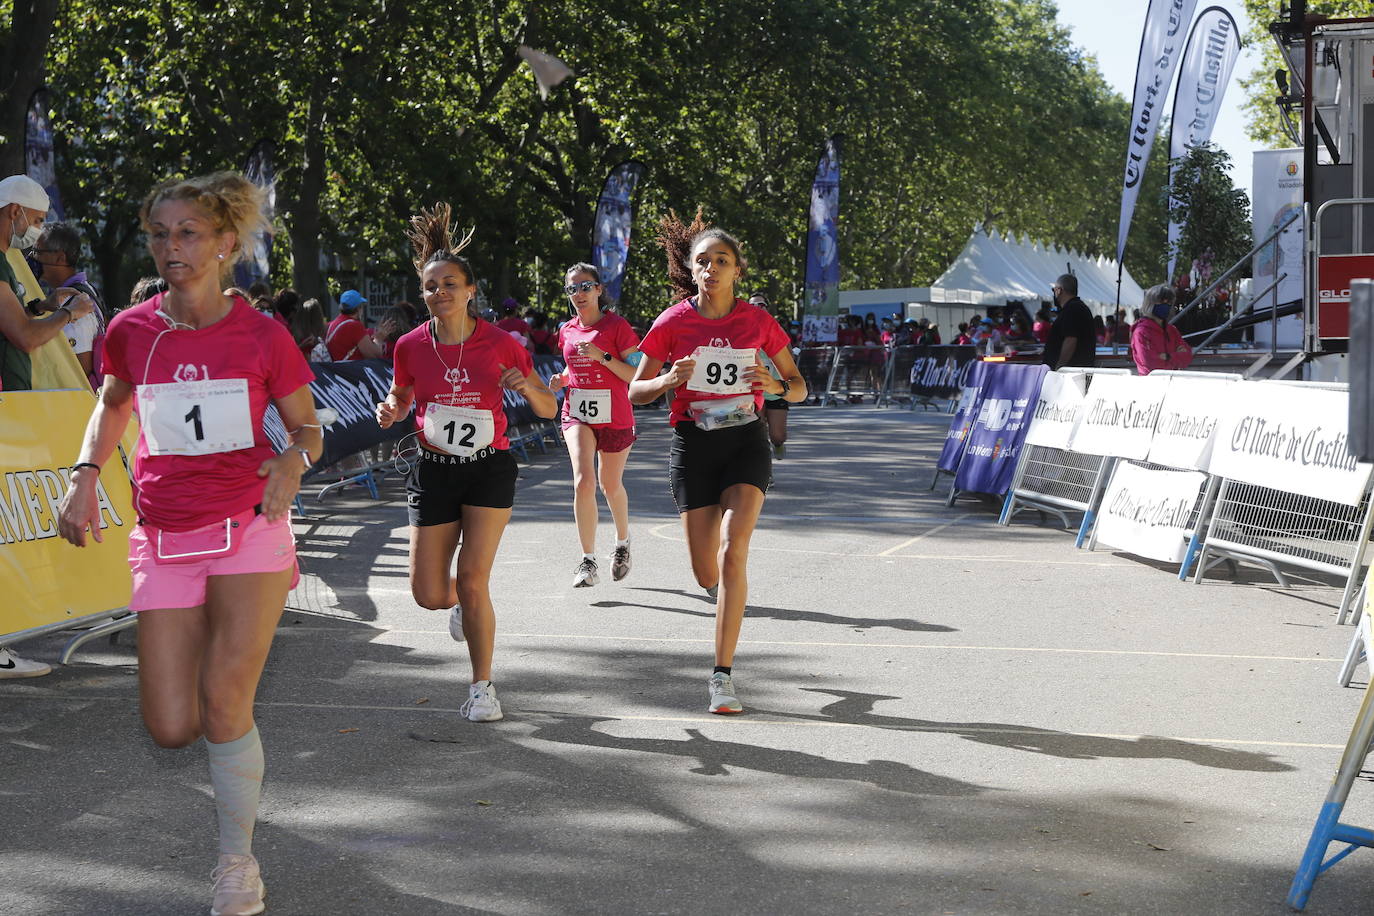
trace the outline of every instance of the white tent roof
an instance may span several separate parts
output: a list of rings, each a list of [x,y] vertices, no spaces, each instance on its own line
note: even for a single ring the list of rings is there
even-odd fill
[[[1116,303],[1116,261],[1042,245],[1023,236],[1019,240],[1007,235],[989,233],[979,226],[974,231],[962,251],[930,288],[930,301],[967,302],[974,305],[998,304],[1007,300],[1048,300],[1053,281],[1067,269],[1079,279],[1079,295],[1089,306],[1110,307]],[[1143,291],[1128,272],[1122,272],[1120,302],[1123,308],[1140,308],[1143,302]]]

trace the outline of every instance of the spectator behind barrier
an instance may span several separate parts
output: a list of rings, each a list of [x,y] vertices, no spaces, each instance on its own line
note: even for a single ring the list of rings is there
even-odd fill
[[[1032,333],[1035,340],[1042,344],[1046,343],[1049,338],[1052,319],[1048,308],[1042,307],[1036,313],[1034,322],[1032,326]]]
[[[324,341],[327,330],[324,308],[319,299],[312,298],[303,302],[296,308],[291,321],[291,329],[294,340],[304,356],[311,362],[331,362],[331,357]]]
[[[105,325],[105,312],[103,299],[89,282],[85,273],[80,267],[82,241],[79,231],[70,223],[58,222],[45,227],[34,250],[34,256],[42,268],[41,281],[51,289],[66,287],[79,290],[91,298],[97,307],[89,314],[69,323],[63,331],[93,389],[99,389],[102,377],[100,367]]]
[[[1184,340],[1180,331],[1168,322],[1174,307],[1174,289],[1165,283],[1151,287],[1145,294],[1145,312],[1132,328],[1130,345],[1132,357],[1141,376],[1158,369],[1182,370],[1191,365],[1194,350]]]
[[[160,293],[165,292],[167,288],[165,280],[159,276],[150,276],[142,278],[136,282],[131,292],[128,307],[137,305],[155,296]]]
[[[393,358],[396,341],[412,329],[409,323],[411,314],[399,306],[392,306],[381,318],[374,333],[373,338],[380,347],[382,352],[382,358],[389,360]]]

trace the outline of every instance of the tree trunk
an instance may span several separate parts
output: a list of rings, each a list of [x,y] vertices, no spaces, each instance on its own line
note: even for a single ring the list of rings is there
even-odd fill
[[[58,5],[58,0],[15,0],[9,46],[0,48],[0,142],[0,177],[25,173],[24,148],[27,108],[33,94],[43,83],[43,65]]]
[[[299,184],[292,204],[289,228],[293,263],[293,286],[303,299],[316,298],[327,305],[330,301],[320,268],[320,200],[324,188],[326,172],[324,99],[324,82],[318,79],[312,89],[307,116]]]

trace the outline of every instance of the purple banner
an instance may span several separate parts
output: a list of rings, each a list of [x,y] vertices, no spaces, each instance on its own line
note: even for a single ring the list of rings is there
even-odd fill
[[[825,150],[819,161],[812,190],[809,210],[802,339],[812,342],[833,343],[837,340],[840,267],[837,231],[840,171],[840,154],[838,137],[826,140]]]
[[[618,165],[608,176],[598,201],[594,225],[592,261],[600,273],[605,293],[613,306],[620,301],[628,258],[633,217],[633,194],[647,169],[643,164],[631,161]]]
[[[963,457],[959,463],[954,488],[960,491],[1001,495],[1009,488],[1048,367],[1042,364],[1035,365],[992,363],[986,365],[976,417],[966,439]]]
[[[260,140],[247,157],[244,170],[245,177],[265,190],[264,216],[266,220],[266,230],[244,243],[245,254],[234,266],[235,285],[244,290],[259,280],[270,284],[270,255],[274,241],[272,226],[275,213],[275,170],[274,161],[275,143],[270,140]]]
[[[47,94],[44,89],[33,93],[27,112],[25,138],[25,174],[44,187],[49,197],[50,205],[47,220],[51,222],[65,219],[56,176],[53,129],[47,111]]]
[[[983,382],[988,364],[980,361],[972,362],[963,382],[959,403],[950,426],[937,466],[941,470],[952,473],[958,468],[971,429],[978,412]]]

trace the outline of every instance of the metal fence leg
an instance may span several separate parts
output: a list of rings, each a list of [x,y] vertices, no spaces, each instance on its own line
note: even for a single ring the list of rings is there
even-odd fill
[[[1209,521],[1209,514],[1220,480],[1214,476],[1209,476],[1207,487],[1202,504],[1199,508],[1197,525],[1191,538],[1178,573],[1179,581],[1186,581],[1192,564],[1197,560],[1200,546],[1203,539],[1203,533]]]
[[[1105,489],[1105,482],[1110,476],[1111,471],[1115,468],[1115,459],[1108,457],[1103,457],[1093,487],[1089,501],[1089,507],[1085,512],[1075,542],[1075,548],[1081,548],[1094,525],[1099,505]]]
[[[1357,545],[1351,565],[1351,571],[1346,583],[1338,613],[1338,624],[1344,624],[1349,616],[1351,601],[1357,588],[1356,582],[1360,579],[1360,573],[1374,521],[1374,498],[1369,498],[1365,514],[1356,543]]]
[[[1371,642],[1371,634],[1369,616],[1364,616],[1355,628],[1346,656],[1338,677],[1338,685],[1343,688],[1348,688],[1360,663],[1366,660]]]
[[[1352,785],[1359,774],[1374,738],[1374,682],[1367,689],[1340,763],[1338,772],[1327,794],[1288,894],[1287,903],[1295,909],[1302,910],[1305,906],[1317,876],[1361,846],[1374,846],[1374,831],[1339,823],[1339,819]],[[1332,841],[1348,844],[1346,848],[1326,861],[1326,852]]]
[[[59,657],[59,662],[64,665],[68,664],[76,651],[86,644],[106,636],[112,636],[137,624],[137,614],[131,613],[125,616],[120,617],[91,628],[71,638],[64,646]]]

